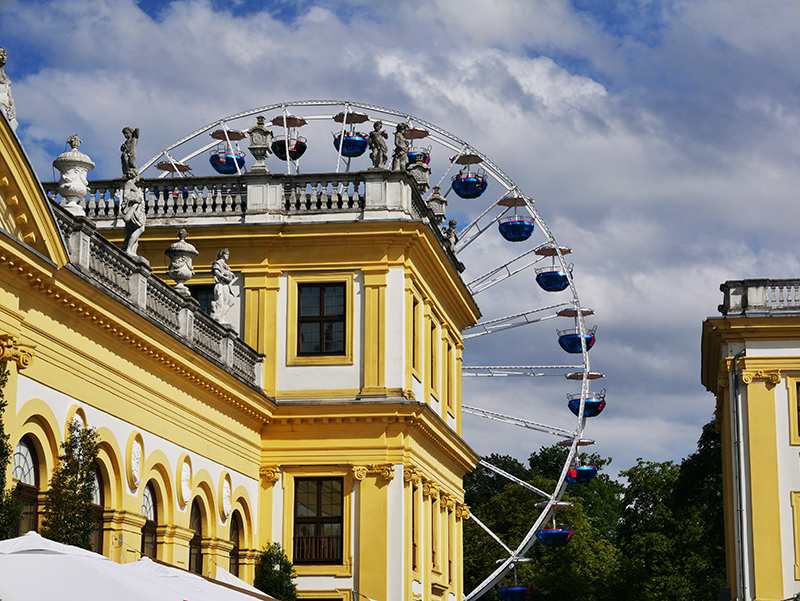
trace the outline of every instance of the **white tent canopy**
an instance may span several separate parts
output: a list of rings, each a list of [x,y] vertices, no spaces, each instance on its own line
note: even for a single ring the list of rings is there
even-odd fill
[[[78,548],[50,541],[31,531],[24,536],[0,542],[0,601],[87,601],[112,599],[116,601],[252,601],[276,601],[242,582],[219,584],[188,572],[154,562],[146,558],[131,564],[120,565],[103,556]],[[239,580],[228,573],[224,578]]]

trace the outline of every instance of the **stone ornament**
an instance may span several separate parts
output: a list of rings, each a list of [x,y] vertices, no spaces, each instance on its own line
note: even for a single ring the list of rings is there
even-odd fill
[[[394,468],[392,464],[382,465],[376,465],[363,466],[356,466],[352,468],[353,470],[354,479],[361,481],[365,479],[367,475],[372,475],[379,476],[388,482],[394,478]]]
[[[222,499],[222,504],[223,516],[226,520],[230,515],[232,511],[232,507],[231,496],[232,495],[230,479],[227,476],[223,482]]]
[[[392,162],[392,171],[404,171],[408,163],[408,155],[407,155],[410,145],[409,141],[405,137],[405,133],[410,129],[407,123],[401,122],[396,127],[394,138],[395,145]]]
[[[279,466],[262,466],[259,471],[259,475],[264,479],[268,481],[275,482],[279,480],[281,471]]]
[[[433,213],[437,223],[437,225],[441,225],[446,219],[446,213],[447,199],[440,195],[441,190],[439,186],[434,186],[433,191],[426,201],[427,205]]]
[[[191,293],[184,283],[194,276],[192,260],[199,254],[195,247],[184,240],[188,235],[185,229],[181,229],[178,233],[179,241],[169,246],[165,252],[170,261],[168,271],[169,275],[176,283],[174,290],[182,295],[186,297],[190,297]]]
[[[121,162],[123,177],[129,180],[134,179],[138,179],[138,169],[136,163],[136,152],[139,136],[139,128],[124,127],[122,132],[126,139],[120,147],[121,153]]]
[[[212,310],[211,315],[213,319],[220,323],[226,323],[225,316],[235,303],[236,296],[231,284],[237,278],[226,262],[230,257],[229,249],[225,248],[218,251],[217,255],[217,259],[213,262],[211,270],[215,281],[214,292],[214,299],[211,305]]]
[[[19,369],[23,369],[28,367],[32,364],[34,356],[34,346],[21,344],[18,337],[7,334],[0,334],[0,362],[5,362],[12,361],[16,362]]]
[[[130,472],[131,480],[133,484],[133,488],[138,488],[139,484],[140,486],[141,476],[142,446],[138,439],[134,439],[131,446],[130,467]]]
[[[407,167],[407,171],[411,174],[417,184],[417,188],[421,194],[427,192],[430,187],[429,183],[432,167],[424,162],[424,158],[421,153],[416,155],[416,161]]]
[[[470,516],[470,510],[469,506],[463,503],[456,502],[455,505],[455,514],[456,518],[461,519],[468,519]]]
[[[369,133],[367,139],[370,150],[370,158],[372,162],[372,169],[384,169],[388,160],[388,143],[387,145],[388,134],[383,130],[381,121],[376,121],[373,126],[373,131]]]
[[[438,496],[439,491],[439,487],[432,481],[424,480],[423,483],[423,497],[434,497]]]
[[[404,482],[410,482],[414,484],[419,484],[421,480],[421,474],[418,469],[413,466],[404,466]]]
[[[16,131],[18,124],[16,117],[15,105],[11,93],[11,80],[6,74],[4,68],[7,61],[7,54],[5,50],[0,47],[0,110],[6,118],[11,126],[12,130]]]
[[[781,372],[779,371],[751,370],[753,371],[744,371],[741,375],[743,383],[749,384],[756,380],[763,380],[772,385],[777,385],[781,380]]]
[[[138,255],[138,245],[139,239],[144,231],[146,226],[146,214],[144,198],[144,193],[138,185],[136,179],[129,179],[124,183],[121,207],[122,218],[125,224],[125,239],[123,243],[123,251],[128,255],[135,258],[141,259]]]
[[[185,456],[180,465],[180,483],[178,499],[182,507],[185,507],[188,503],[191,497],[192,485],[192,467],[188,456]]]
[[[265,159],[272,155],[271,146],[274,136],[272,130],[266,127],[265,117],[262,115],[258,115],[256,125],[247,130],[250,137],[250,144],[248,148],[256,161],[251,169],[251,173],[270,173],[265,164]]]
[[[67,201],[64,208],[74,215],[85,216],[85,210],[77,204],[84,199],[89,191],[87,175],[95,166],[89,157],[78,150],[82,140],[76,135],[72,135],[67,142],[71,149],[59,155],[53,162],[53,166],[61,173],[58,191],[62,198]]]
[[[442,227],[441,230],[451,252],[456,253],[456,246],[458,239],[457,230],[456,232],[457,220],[451,219],[447,227]]]

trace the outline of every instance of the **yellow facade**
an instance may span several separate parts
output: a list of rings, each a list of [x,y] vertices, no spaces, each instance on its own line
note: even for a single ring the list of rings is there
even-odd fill
[[[210,267],[220,247],[230,249],[230,265],[241,281],[239,334],[205,321],[194,306],[159,286],[154,277],[168,281],[164,251],[175,239],[177,223],[153,221],[140,241],[139,253],[153,265],[152,274],[105,247],[93,224],[49,204],[15,136],[4,121],[0,123],[0,337],[11,376],[4,393],[9,405],[3,418],[13,446],[24,440],[34,448],[40,501],[44,497],[68,424],[76,418],[97,429],[102,442],[98,465],[103,493],[103,553],[123,563],[141,556],[147,521],[143,515],[144,495],[154,494],[157,558],[188,569],[196,539],[191,520],[194,506],[200,515],[202,572],[213,577],[218,567],[230,569],[232,521],[241,520],[238,548],[240,578],[252,582],[257,550],[276,540],[292,558],[298,539],[298,486],[341,484],[341,558],[335,562],[295,562],[301,599],[346,598],[354,592],[378,601],[461,598],[461,521],[468,516],[461,480],[479,459],[460,436],[461,331],[477,321],[479,312],[432,227],[420,220],[339,221],[330,223],[184,224],[197,251],[194,284],[211,285]],[[341,284],[346,299],[343,353],[310,357],[298,352],[298,290],[305,285]],[[141,286],[113,288],[114,274],[95,273],[99,259],[112,270],[122,265]],[[240,374],[230,366],[253,360],[256,372]],[[119,246],[122,234],[111,228],[104,237]]]
[[[800,314],[796,307],[776,302],[775,292],[786,284],[761,281],[728,282],[722,286],[727,298],[723,308],[727,314],[719,318],[710,318],[704,323],[702,376],[705,387],[716,394],[716,416],[723,449],[723,484],[727,577],[732,599],[783,600],[800,591],[800,481],[797,474],[797,454],[800,450],[798,388],[800,381]],[[738,305],[737,297],[746,288],[751,298]]]

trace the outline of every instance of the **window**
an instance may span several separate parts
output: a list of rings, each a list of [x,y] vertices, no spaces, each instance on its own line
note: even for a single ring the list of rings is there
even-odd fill
[[[351,272],[287,274],[287,298],[286,361],[288,366],[303,365],[351,365],[355,362],[353,356],[354,340],[353,325],[359,317],[355,310],[354,299],[356,295],[355,274]]]
[[[418,333],[420,317],[420,302],[416,297],[412,297],[411,324],[411,346],[412,368],[418,372],[420,369],[419,335]]]
[[[201,545],[202,541],[202,519],[198,501],[195,498],[192,503],[189,527],[194,533],[194,535],[190,542],[189,567],[189,571],[193,572],[197,574],[202,574],[202,564],[203,562]]]
[[[214,292],[215,284],[207,285],[190,286],[188,287],[193,298],[198,301],[201,310],[205,313],[209,315],[212,313],[212,303],[214,299]]]
[[[298,313],[297,352],[298,356],[319,355],[345,355],[346,296],[345,283],[332,283],[330,284],[298,284]]]
[[[342,564],[343,550],[342,532],[343,498],[343,478],[297,478],[295,482],[294,563],[303,564]]]
[[[27,436],[20,440],[14,451],[12,476],[19,480],[13,495],[20,501],[22,508],[21,518],[15,535],[18,536],[27,532],[38,530],[38,495],[39,491],[38,474],[38,459],[33,445]]]
[[[103,554],[103,522],[104,500],[104,493],[102,483],[102,479],[99,466],[95,466],[94,493],[92,505],[93,521],[94,525],[92,535],[92,551],[99,554]]]
[[[157,511],[155,491],[152,482],[148,482],[143,491],[142,502],[142,515],[147,519],[142,529],[141,551],[142,555],[155,559],[157,556],[157,541],[156,537],[157,519]]]
[[[430,325],[430,352],[429,357],[430,361],[429,366],[429,375],[428,382],[432,393],[436,394],[438,390],[438,379],[439,375],[438,370],[438,352],[440,342],[437,335],[438,333],[438,325],[435,320],[436,319],[431,318]]]
[[[229,540],[233,543],[233,547],[230,552],[230,559],[229,572],[234,576],[239,577],[240,561],[240,553],[242,526],[241,518],[238,511],[234,511],[230,519]]]
[[[412,550],[411,556],[412,564],[412,569],[416,570],[418,566],[417,559],[417,495],[418,486],[412,485],[411,492],[411,528]]]

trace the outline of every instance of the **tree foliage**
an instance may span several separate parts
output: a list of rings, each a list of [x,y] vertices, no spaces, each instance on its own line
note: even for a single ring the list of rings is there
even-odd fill
[[[536,542],[526,555],[535,561],[517,566],[519,584],[535,583],[537,601],[596,601],[715,600],[724,583],[725,569],[723,537],[720,441],[711,422],[704,427],[696,452],[679,463],[638,461],[636,465],[622,472],[620,482],[603,473],[612,460],[595,454],[584,454],[581,461],[598,467],[598,475],[587,485],[569,485],[563,499],[573,505],[557,512],[558,523],[570,525],[575,533],[567,547],[546,548]],[[464,479],[465,497],[473,512],[512,549],[518,546],[540,510],[534,505],[545,499],[481,467]],[[546,447],[531,455],[527,466],[510,456],[491,455],[486,461],[543,490],[553,490],[568,454],[564,447]],[[470,519],[464,524],[465,588],[470,591],[496,568],[496,560],[508,554]],[[498,599],[496,591],[490,591],[483,599]]]
[[[42,535],[55,541],[91,550],[94,525],[92,507],[95,490],[96,461],[98,453],[98,439],[96,431],[75,420],[70,423],[68,437],[62,444],[62,454],[51,478],[42,514]]]
[[[9,441],[9,436],[5,431],[3,417],[7,403],[3,393],[8,380],[9,373],[6,362],[0,362],[0,540],[11,538],[14,534],[20,520],[21,508],[20,503],[12,495],[12,490],[8,489],[7,475],[9,466],[13,458],[13,449]]]
[[[296,601],[297,597],[296,585],[294,581],[296,574],[292,563],[283,551],[279,543],[275,542],[264,547],[258,557],[255,568],[254,587],[281,601]]]

